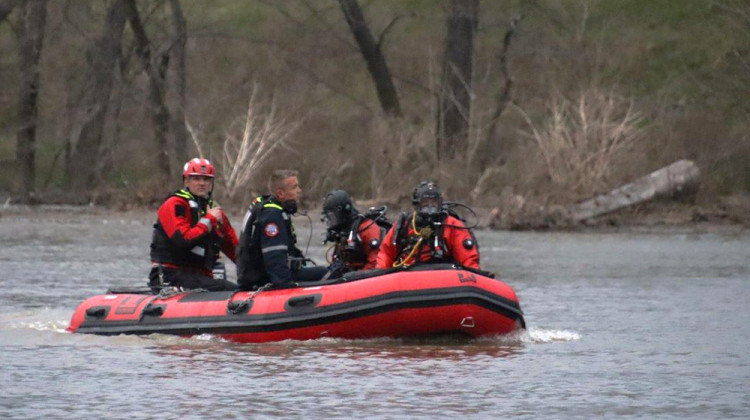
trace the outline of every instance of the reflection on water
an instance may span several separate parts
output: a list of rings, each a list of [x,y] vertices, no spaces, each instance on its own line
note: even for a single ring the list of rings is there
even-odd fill
[[[106,219],[84,215],[74,221],[0,218],[0,387],[0,416],[9,418],[168,417],[432,418],[437,417],[482,418],[509,417],[544,418],[654,417],[743,418],[750,416],[750,401],[744,392],[750,380],[750,359],[745,348],[750,339],[750,309],[746,299],[750,265],[750,235],[746,234],[556,234],[479,232],[483,262],[516,289],[530,329],[506,336],[475,339],[448,336],[430,339],[320,340],[238,345],[207,334],[189,338],[162,335],[106,337],[65,333],[74,306],[90,295],[99,294],[112,285],[141,286],[145,278],[151,221]],[[319,260],[324,248],[314,246],[309,253]]]
[[[209,336],[202,336],[189,339],[181,339],[182,343],[160,344],[158,355],[191,356],[196,352],[215,351],[228,352],[236,355],[241,354],[245,357],[282,358],[303,354],[308,355],[313,354],[333,359],[342,355],[353,360],[378,358],[397,359],[462,359],[478,356],[511,357],[523,351],[523,345],[520,339],[512,341],[506,339],[488,338],[481,340],[439,338],[421,339],[396,339],[386,338],[366,340],[348,340],[325,338],[305,342],[293,341],[286,341],[274,343],[248,344],[231,343]]]

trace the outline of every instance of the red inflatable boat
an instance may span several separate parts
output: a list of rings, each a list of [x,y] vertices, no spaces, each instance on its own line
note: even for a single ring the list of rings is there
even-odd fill
[[[114,291],[85,300],[73,314],[68,330],[72,332],[108,335],[161,333],[188,336],[199,334],[211,334],[236,342],[266,342],[290,339],[306,340],[324,337],[344,338],[405,337],[422,337],[458,333],[473,336],[505,334],[526,326],[515,292],[510,287],[486,273],[443,265],[423,265],[404,270],[347,273],[344,278],[329,282],[307,283],[305,287],[264,290],[260,292],[219,292],[189,291],[168,295],[125,293]]]

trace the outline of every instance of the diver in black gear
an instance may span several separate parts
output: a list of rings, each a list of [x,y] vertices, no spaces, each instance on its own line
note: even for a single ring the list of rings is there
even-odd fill
[[[377,254],[384,235],[390,225],[385,216],[387,210],[385,206],[378,208],[371,208],[366,214],[361,214],[353,205],[351,197],[348,192],[338,189],[327,192],[323,205],[323,211],[322,220],[327,224],[326,238],[324,242],[333,242],[333,253],[329,270],[329,277],[337,277],[346,272],[364,269],[374,269],[377,262]]]
[[[404,212],[384,238],[378,257],[377,268],[384,269],[395,267],[408,267],[415,264],[432,263],[454,263],[466,267],[480,269],[478,246],[471,230],[473,226],[467,227],[452,209],[458,203],[445,203],[441,192],[435,183],[426,181],[419,184],[414,190],[412,198],[413,212]]]

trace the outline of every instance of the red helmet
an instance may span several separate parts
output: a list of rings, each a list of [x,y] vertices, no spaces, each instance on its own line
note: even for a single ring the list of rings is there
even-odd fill
[[[195,158],[185,163],[183,173],[183,177],[192,176],[205,176],[209,177],[214,178],[214,168],[212,164],[206,159],[200,158]]]

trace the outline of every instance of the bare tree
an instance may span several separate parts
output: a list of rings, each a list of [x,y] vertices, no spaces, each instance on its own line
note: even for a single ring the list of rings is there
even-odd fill
[[[113,83],[114,71],[121,58],[121,49],[123,32],[126,20],[125,0],[114,0],[109,5],[105,25],[101,37],[97,39],[89,54],[93,86],[84,101],[86,116],[81,128],[80,134],[68,164],[68,175],[72,188],[88,190],[97,184],[96,164],[101,158],[101,146]]]
[[[381,49],[383,36],[377,44],[366,22],[360,6],[356,0],[339,0],[343,13],[364,58],[371,76],[375,84],[382,109],[386,114],[399,117],[402,115],[398,98],[391,75]]]
[[[176,88],[177,103],[173,111],[172,124],[172,131],[175,141],[175,154],[178,162],[182,162],[187,161],[188,139],[188,135],[185,116],[186,108],[186,48],[187,34],[186,23],[179,0],[170,0],[170,4],[174,41],[172,48],[173,63],[174,67],[174,84]]]
[[[439,160],[456,158],[458,151],[466,149],[468,141],[471,104],[473,45],[478,21],[479,5],[479,0],[450,0],[446,26],[447,30],[444,45],[444,52],[442,68],[442,76],[437,119],[437,151]]]
[[[508,60],[508,54],[512,38],[518,24],[523,18],[523,16],[516,16],[511,20],[510,27],[506,32],[503,39],[503,43],[498,57],[500,65],[500,69],[503,80],[502,88],[496,97],[496,105],[489,122],[489,127],[487,130],[485,142],[489,142],[495,132],[498,120],[512,99],[512,95],[513,79],[509,69]]]
[[[4,1],[0,1],[0,23],[4,21],[14,8],[19,2],[21,0],[6,0]]]
[[[489,144],[495,133],[499,119],[513,98],[513,78],[509,69],[508,57],[511,41],[518,24],[524,17],[520,15],[511,19],[510,26],[503,38],[503,43],[498,56],[500,70],[502,78],[502,87],[496,96],[494,109],[488,123],[488,127],[483,138],[478,135],[474,138],[470,139],[466,161],[469,168],[479,167],[480,171],[470,195],[474,201],[482,195],[487,184],[501,172],[500,166],[505,162],[502,155],[496,158],[494,163],[486,166],[482,165],[475,166],[484,145]]]
[[[20,127],[17,134],[17,144],[16,157],[18,162],[19,176],[21,184],[18,196],[20,202],[29,202],[35,198],[35,154],[36,132],[38,121],[38,98],[40,86],[40,77],[39,62],[43,44],[46,21],[46,0],[28,0],[21,3],[21,22],[18,30],[19,50],[19,67],[21,79],[21,84],[19,94],[19,119]]]
[[[158,58],[158,62],[152,62],[152,45],[148,38],[134,0],[125,0],[125,6],[128,20],[133,31],[136,44],[136,54],[140,60],[144,70],[147,74],[149,79],[148,90],[149,111],[154,125],[155,138],[158,149],[159,165],[165,180],[169,179],[172,175],[170,150],[167,137],[169,130],[170,114],[165,101],[165,76],[170,56],[166,52]]]

